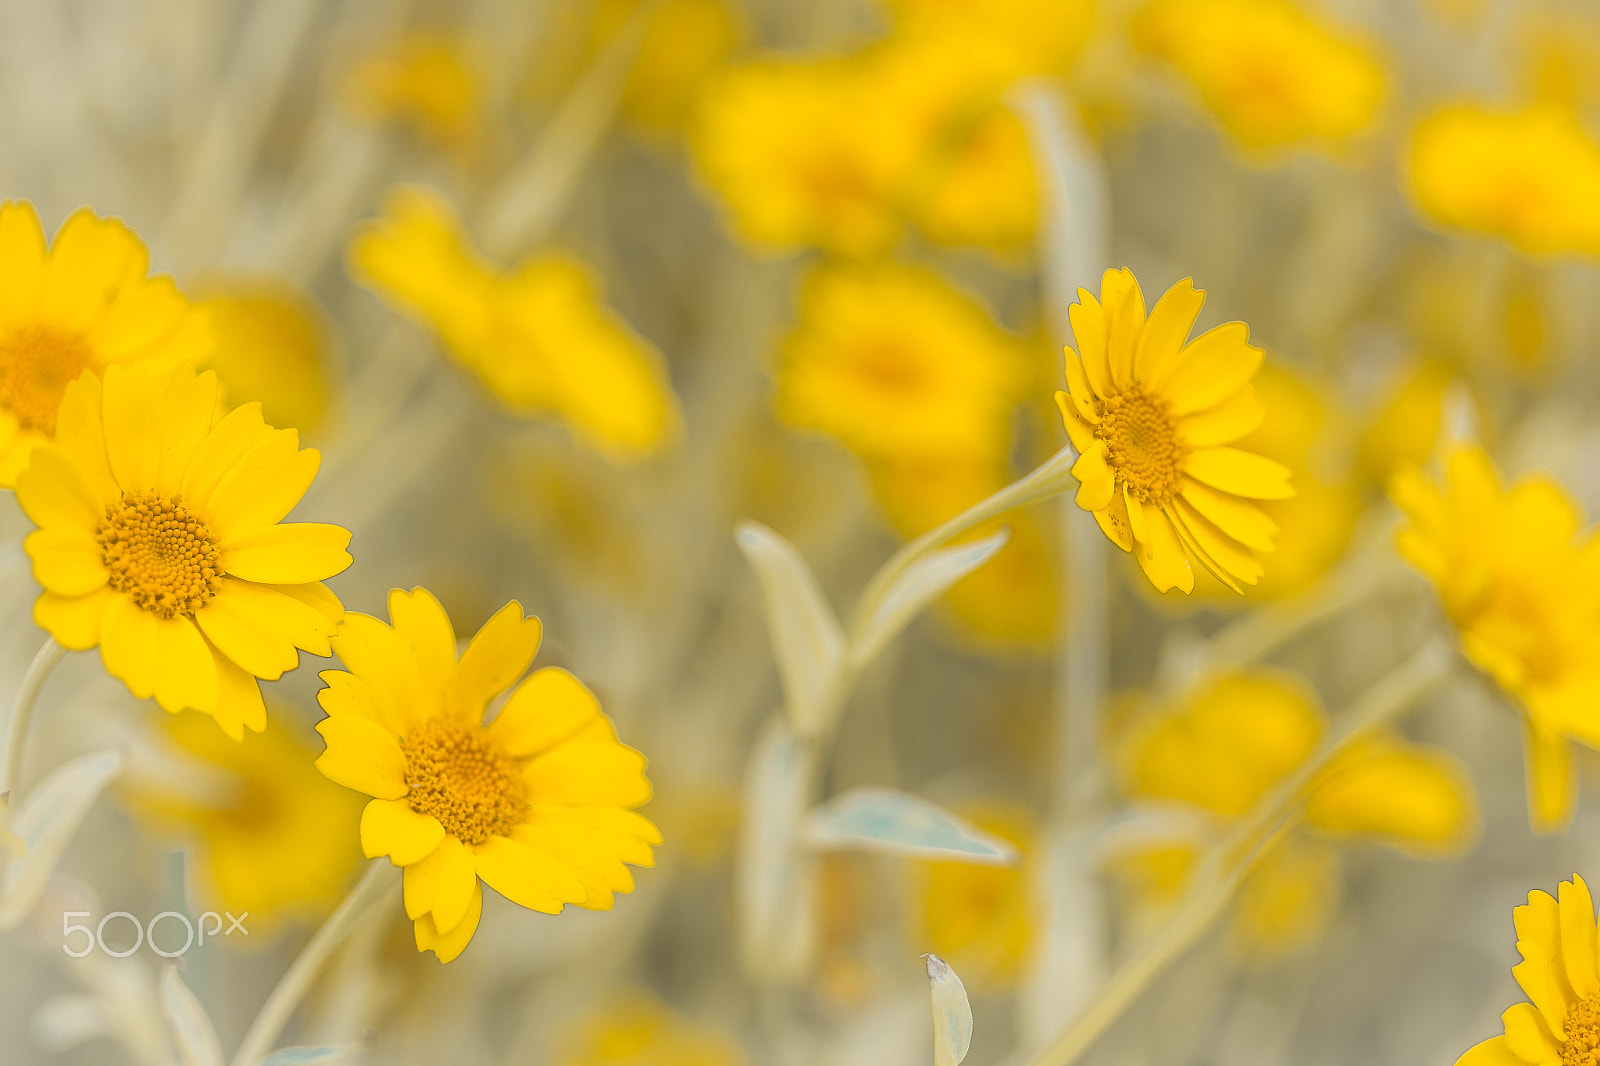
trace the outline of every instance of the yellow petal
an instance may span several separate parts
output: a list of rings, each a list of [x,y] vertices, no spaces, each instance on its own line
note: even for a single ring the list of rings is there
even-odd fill
[[[120,220],[99,217],[87,207],[75,211],[56,232],[45,269],[40,296],[40,314],[58,327],[86,331],[104,311],[109,298],[123,286],[143,278],[148,268],[148,255],[140,239]]]
[[[241,740],[245,727],[258,733],[265,729],[266,720],[264,704],[256,677],[232,661],[212,645],[213,657],[218,674],[219,692],[213,716],[221,727],[236,740]]]
[[[185,475],[199,445],[208,435],[215,417],[217,404],[217,384],[215,372],[197,374],[188,363],[179,363],[158,387],[158,413],[155,419],[160,426],[157,463],[153,484],[155,492],[169,496],[180,493]]]
[[[39,296],[46,254],[45,239],[36,211],[29,201],[0,200],[0,328],[32,317]]]
[[[520,603],[513,600],[496,612],[475,635],[453,670],[446,685],[446,713],[457,721],[478,724],[490,700],[512,684],[526,671],[538,650],[542,629],[537,617],[524,618]]]
[[[608,717],[601,714],[568,741],[532,759],[523,770],[523,777],[529,788],[530,799],[535,802],[585,806],[594,805],[629,807],[641,805],[651,797],[651,787],[645,775],[646,761],[642,754],[619,741]]]
[[[108,459],[113,475],[124,492],[145,492],[153,489],[161,456],[161,423],[152,413],[161,409],[160,380],[142,368],[113,365],[106,368],[103,381],[103,417]]]
[[[1134,379],[1150,391],[1159,390],[1179,361],[1180,352],[1203,306],[1206,293],[1193,287],[1191,278],[1184,278],[1174,285],[1157,301],[1140,336],[1134,357]]]
[[[1558,1064],[1561,1060],[1561,1042],[1555,1039],[1537,1009],[1528,1003],[1516,1003],[1501,1015],[1505,1030],[1505,1047],[1513,1054],[1526,1063],[1541,1064],[1545,1063]]]
[[[1470,1049],[1456,1060],[1455,1066],[1530,1066],[1530,1064],[1511,1051],[1504,1036],[1499,1036],[1482,1042]]]
[[[1081,452],[1091,446],[1094,440],[1093,428],[1079,416],[1071,398],[1066,392],[1058,390],[1055,394],[1055,401],[1062,415],[1063,423],[1073,447]]]
[[[1289,482],[1290,471],[1287,467],[1256,454],[1229,447],[1202,448],[1190,454],[1184,462],[1184,471],[1194,479],[1221,491],[1252,499],[1283,499],[1292,497],[1295,493]]]
[[[537,671],[517,688],[486,731],[496,746],[515,757],[537,755],[573,737],[601,713],[598,699],[574,676],[562,668],[550,667]]]
[[[30,533],[24,540],[24,547],[31,560],[34,578],[49,591],[64,596],[82,596],[96,591],[109,580],[109,572],[104,565],[102,549],[91,532],[77,526],[54,526]]]
[[[1123,485],[1119,494],[1129,521],[1129,527],[1136,545],[1140,546],[1140,550],[1147,554],[1150,535],[1149,525],[1144,503],[1133,494],[1127,485]]]
[[[435,924],[431,915],[425,915],[414,922],[414,930],[418,951],[433,951],[440,963],[448,963],[458,957],[470,941],[479,923],[482,909],[482,893],[478,881],[474,877],[469,902],[465,913],[461,920],[447,932],[441,933]]]
[[[1556,899],[1546,892],[1535,890],[1529,893],[1528,903],[1514,909],[1513,918],[1518,940],[1537,946],[1544,957],[1556,959],[1561,956],[1559,908]]]
[[[1203,411],[1179,419],[1178,435],[1189,448],[1209,447],[1232,443],[1259,428],[1265,417],[1265,411],[1257,400],[1253,386],[1247,384],[1222,403]]]
[[[1275,549],[1274,539],[1279,531],[1277,525],[1253,503],[1219,491],[1185,476],[1180,490],[1182,499],[1234,539],[1257,551],[1271,552]]]
[[[536,807],[530,814],[530,819],[554,817],[574,827],[587,838],[625,862],[636,866],[649,867],[655,865],[650,846],[662,844],[662,837],[653,823],[635,811],[613,806],[577,806],[573,807]]]
[[[1559,884],[1558,903],[1562,949],[1561,955],[1570,986],[1577,997],[1587,998],[1600,992],[1600,978],[1596,964],[1596,924],[1593,901],[1586,884],[1580,876],[1574,874],[1573,881]]]
[[[1134,355],[1145,325],[1145,307],[1141,291],[1131,271],[1124,268],[1120,270],[1106,270],[1102,283],[1102,298],[1108,321],[1107,358],[1113,383],[1117,389],[1126,389],[1134,382]]]
[[[432,716],[438,705],[427,698],[417,663],[406,644],[392,628],[372,616],[350,611],[332,643],[333,649],[349,669],[366,687],[382,720],[403,735],[416,725]]]
[[[1100,511],[1108,505],[1115,491],[1116,486],[1113,473],[1105,461],[1106,449],[1104,442],[1096,440],[1081,453],[1071,469],[1072,474],[1081,484],[1076,496],[1076,502],[1080,508],[1090,511]]]
[[[1078,291],[1079,301],[1068,308],[1069,320],[1077,345],[1086,379],[1096,396],[1103,397],[1111,395],[1114,390],[1107,358],[1108,329],[1105,312],[1094,296],[1081,287]]]
[[[153,356],[163,362],[168,359],[193,362],[198,353],[187,351],[173,342],[192,313],[187,299],[179,293],[171,278],[158,276],[131,279],[123,285],[86,333],[87,342],[103,361],[121,363]]]
[[[1095,395],[1090,386],[1084,372],[1082,363],[1077,354],[1069,348],[1065,350],[1064,365],[1070,391],[1069,398],[1078,416],[1085,422],[1091,424],[1098,424],[1101,420],[1095,400]]]
[[[36,600],[33,612],[34,621],[48,632],[64,646],[72,650],[86,650],[100,643],[103,616],[114,599],[124,598],[107,586],[88,595],[75,597],[62,596],[47,591]]]
[[[173,713],[190,708],[211,713],[217,705],[219,693],[218,669],[212,651],[188,617],[179,617],[171,619],[158,619],[155,626],[158,669],[154,695],[161,708]]]
[[[298,602],[313,611],[327,623],[326,631],[329,638],[346,616],[343,605],[327,586],[318,580],[297,584],[274,584],[273,590]],[[315,654],[326,656],[331,655],[331,649],[320,643],[317,648],[306,647]]]
[[[298,450],[298,434],[293,430],[279,430],[260,440],[219,481],[203,511],[204,519],[226,541],[280,522],[303,496],[314,478],[320,462],[320,454],[314,449]]]
[[[100,506],[100,513],[120,500],[121,491],[111,471],[106,451],[101,399],[102,389],[100,381],[92,372],[87,371],[65,389],[57,421],[57,445],[76,469]]]
[[[1262,350],[1248,343],[1248,328],[1244,323],[1232,322],[1211,329],[1184,347],[1175,366],[1160,391],[1171,405],[1173,413],[1181,417],[1210,408],[1231,397],[1253,377],[1263,360]]]
[[[581,903],[586,897],[586,891],[578,878],[567,866],[548,854],[502,836],[491,836],[487,841],[473,848],[476,872],[484,882],[511,901],[531,909],[553,914],[560,913],[565,903]]]
[[[146,699],[154,694],[158,672],[157,621],[155,616],[135,605],[129,596],[118,594],[109,601],[102,617],[100,647],[103,661],[108,672],[124,681],[137,698]]]
[[[323,719],[316,727],[326,742],[327,749],[314,764],[330,780],[380,799],[397,800],[409,791],[405,778],[405,758],[395,737],[375,723],[353,716]]]
[[[19,476],[16,486],[17,501],[30,519],[41,528],[64,526],[92,532],[105,515],[105,506],[68,457],[56,446],[44,445],[33,449],[28,468]]]
[[[465,916],[478,884],[473,855],[469,847],[456,838],[447,835],[429,855],[406,867],[404,875],[404,903],[407,915],[414,920],[431,911],[436,930],[446,933],[456,927]]]
[[[1192,570],[1179,540],[1168,519],[1158,508],[1147,508],[1144,513],[1149,529],[1149,540],[1134,553],[1146,575],[1159,592],[1165,592],[1175,587],[1186,593],[1192,593],[1194,579]]]
[[[1560,831],[1570,823],[1576,805],[1577,795],[1573,756],[1569,744],[1559,733],[1524,717],[1524,748],[1530,821],[1535,833],[1548,834]]]
[[[1127,509],[1121,494],[1115,493],[1106,509],[1093,512],[1097,523],[1108,538],[1123,551],[1133,551],[1135,544]]]
[[[631,892],[634,887],[633,877],[618,858],[575,824],[556,816],[533,817],[513,830],[512,837],[516,842],[555,857],[572,871],[584,886],[586,897],[578,905],[591,910],[610,910],[614,904],[614,894]]]
[[[329,639],[337,629],[321,612],[271,587],[228,577],[223,579],[216,595],[194,615],[203,633],[233,661],[256,676],[272,681],[298,664],[297,648],[321,655],[329,654]]]
[[[1264,574],[1264,569],[1249,548],[1226,534],[1180,496],[1173,501],[1174,514],[1170,515],[1207,558],[1237,580],[1250,585],[1256,584]]]
[[[315,523],[280,523],[227,539],[221,546],[220,564],[225,572],[247,580],[276,584],[297,584],[323,580],[341,572],[353,562],[347,550],[351,533],[340,526]]]
[[[1575,1001],[1562,973],[1558,975],[1559,960],[1553,961],[1542,956],[1537,946],[1520,942],[1516,945],[1524,960],[1512,968],[1512,974],[1557,1038],[1565,1040],[1564,1021],[1567,1011]]]
[[[197,447],[181,486],[182,497],[194,507],[203,508],[208,503],[221,481],[254,448],[274,432],[263,423],[260,403],[252,402],[235,409],[219,420]]]
[[[388,856],[394,865],[405,866],[421,861],[431,854],[445,838],[445,830],[437,818],[414,811],[404,799],[379,799],[371,800],[364,808],[360,824],[360,838],[364,854],[369,858]]]
[[[455,635],[446,611],[434,596],[425,589],[418,587],[408,593],[399,589],[391,590],[388,599],[389,614],[393,630],[403,644],[409,649],[431,707],[442,706],[444,690],[449,676],[455,666],[457,656]]]
[[[1191,529],[1173,513],[1166,514],[1192,567],[1197,564],[1233,592],[1243,595],[1243,591],[1238,581],[1223,564],[1209,554],[1196,540]]]
[[[1348,765],[1338,766],[1319,781],[1305,803],[1307,824],[1338,837],[1370,837],[1426,854],[1454,854],[1469,844],[1477,826],[1477,813],[1471,783],[1460,764],[1444,751],[1397,741],[1379,747]]]

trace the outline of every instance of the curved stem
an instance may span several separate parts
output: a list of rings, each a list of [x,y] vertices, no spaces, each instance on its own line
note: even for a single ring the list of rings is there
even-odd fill
[[[0,801],[11,807],[11,793],[19,786],[23,756],[29,729],[39,695],[47,678],[67,653],[67,649],[50,636],[39,649],[27,669],[17,692],[10,719],[2,773],[0,777]]]
[[[257,1014],[232,1060],[232,1066],[254,1066],[269,1051],[305,995],[324,962],[352,931],[359,920],[392,884],[398,869],[386,857],[372,860],[362,878],[297,956]]]
[[[1375,728],[1399,715],[1449,672],[1454,658],[1443,639],[1434,639],[1375,684],[1341,717],[1342,729],[1273,790],[1209,854],[1197,876],[1195,885],[1167,925],[1114,974],[1093,1001],[1049,1044],[1030,1059],[1027,1066],[1071,1066],[1167,966],[1195,942],[1227,904],[1249,870],[1292,825],[1292,820],[1319,775],[1339,756]]]

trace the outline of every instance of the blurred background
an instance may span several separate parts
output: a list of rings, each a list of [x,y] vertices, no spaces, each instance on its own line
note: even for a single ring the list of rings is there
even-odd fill
[[[648,756],[663,847],[611,913],[535,914],[493,897],[467,953],[446,967],[415,951],[399,904],[365,922],[320,980],[290,1035],[297,1044],[371,1040],[350,1061],[575,1066],[900,1065],[932,1061],[922,951],[947,958],[974,998],[973,1064],[1026,1063],[1173,914],[1207,848],[1308,754],[1330,719],[1447,624],[1432,590],[1393,553],[1392,472],[1431,461],[1442,439],[1478,438],[1507,475],[1547,470],[1592,514],[1599,505],[1600,12],[1578,0],[280,0],[0,0],[0,197],[31,200],[49,233],[81,204],[124,219],[214,325],[213,366],[227,391],[324,453],[301,515],[351,528],[354,565],[331,583],[349,609],[382,615],[388,588],[426,585],[467,635],[512,597],[544,620],[540,665],[568,666],[596,690],[624,740]],[[1121,1064],[1452,1064],[1514,1000],[1512,906],[1598,859],[1592,800],[1561,833],[1529,830],[1518,717],[1506,696],[1462,661],[1384,741],[1399,755],[1356,819],[1305,815],[1250,872],[1224,914],[1150,984],[1082,1061]],[[139,703],[88,654],[71,657],[46,690],[28,757],[31,776],[94,746],[124,745],[130,765],[94,809],[31,918],[0,938],[0,1058],[7,1063],[176,1063],[156,995],[158,956],[65,958],[59,913],[250,911],[249,933],[186,954],[184,974],[231,1049],[289,960],[359,875],[358,798],[315,772],[318,659],[265,688],[272,724],[236,745],[204,718]],[[1126,265],[1150,301],[1185,276],[1209,294],[1198,328],[1241,319],[1268,358],[1255,383],[1267,421],[1242,445],[1291,467],[1298,496],[1266,505],[1282,532],[1257,587],[1159,594],[1063,494],[1003,516],[1010,539],[876,655],[798,784],[770,779],[785,697],[768,639],[761,588],[733,533],[757,521],[794,545],[841,617],[896,548],[1033,469],[1067,443],[1055,405],[1073,292]],[[870,785],[917,795],[1017,850],[999,867],[787,839],[784,787],[802,808]],[[1,691],[11,692],[39,642],[21,510],[0,500]]]

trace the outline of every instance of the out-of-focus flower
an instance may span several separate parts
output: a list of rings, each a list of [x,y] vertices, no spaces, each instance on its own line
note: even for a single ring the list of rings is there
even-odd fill
[[[975,299],[955,289],[925,268],[895,264],[822,266],[808,276],[800,294],[800,324],[782,345],[777,373],[776,407],[780,419],[793,427],[824,432],[864,457],[999,457],[1008,444],[1007,418],[1017,399],[1022,367],[1017,343],[999,329]]]
[[[1060,74],[1068,68],[1089,34],[1096,6],[1093,0],[885,0],[897,35],[914,38],[937,38],[959,43],[974,61],[991,65],[1007,82],[1025,76]]]
[[[1006,107],[995,105],[973,118],[955,124],[944,134],[942,150],[934,152],[910,192],[908,211],[920,231],[934,243],[982,247],[1004,252],[1021,248],[1033,238],[1038,219],[1038,188],[1026,131],[1020,119]]]
[[[616,892],[632,892],[634,881],[624,863],[651,867],[659,834],[650,822],[631,810],[651,798],[643,755],[622,744],[592,693],[574,675],[555,667],[540,669],[518,684],[538,649],[542,627],[513,600],[487,621],[459,658],[450,619],[433,596],[421,588],[389,593],[390,624],[351,612],[334,643],[347,671],[324,671],[319,701],[329,715],[317,727],[328,747],[315,764],[329,779],[374,797],[362,813],[360,833],[363,851],[404,867],[404,899],[419,951],[433,951],[442,963],[456,958],[474,935],[483,906],[480,879],[516,904],[555,915],[568,903],[595,910],[610,910]],[[488,726],[481,724],[491,700],[516,686]]]
[[[1524,252],[1538,256],[1565,253],[1600,254],[1600,145],[1569,111],[1535,106],[1511,113],[1467,104],[1449,107],[1424,119],[1414,131],[1407,158],[1410,191],[1422,213],[1442,225],[1499,236]]]
[[[1168,62],[1193,85],[1201,100],[1230,135],[1247,149],[1268,149],[1347,138],[1369,126],[1386,92],[1386,75],[1372,45],[1357,35],[1316,22],[1291,0],[1152,0],[1139,14],[1133,27],[1136,45]]]
[[[561,1066],[741,1066],[746,1057],[736,1041],[720,1030],[688,1022],[653,1000],[641,996],[622,999],[590,1017],[559,1059]]]
[[[345,103],[353,113],[370,121],[401,124],[433,142],[456,148],[464,147],[478,135],[483,88],[460,38],[440,33],[418,33],[404,36],[361,58],[348,72],[344,85]]]
[[[1365,474],[1382,484],[1400,467],[1422,465],[1432,453],[1443,421],[1443,406],[1447,390],[1456,376],[1451,367],[1439,360],[1423,359],[1410,368],[1381,404],[1361,435],[1358,457]]]
[[[193,865],[201,899],[214,909],[251,914],[253,934],[291,921],[320,919],[332,910],[348,888],[361,853],[354,842],[361,806],[357,797],[316,772],[313,748],[285,726],[277,711],[265,732],[236,743],[226,739],[200,716],[188,713],[165,719],[160,729],[184,761],[200,768],[202,788],[179,787],[169,776],[136,775],[126,789],[133,812],[162,835],[176,835],[195,846]]]
[[[655,134],[676,133],[685,127],[708,79],[727,61],[743,37],[743,28],[735,9],[725,0],[665,0],[651,13],[637,55],[622,90],[621,107],[624,116],[638,129]],[[609,36],[639,5],[639,0],[610,0],[599,5],[597,16],[601,33]]]
[[[1597,935],[1594,903],[1585,881],[1575,874],[1572,880],[1559,884],[1557,897],[1537,890],[1529,894],[1528,903],[1513,910],[1520,962],[1511,972],[1531,1002],[1515,1003],[1502,1014],[1505,1033],[1476,1045],[1457,1060],[1456,1066],[1542,1066],[1546,1063],[1576,1066],[1594,1061],[1600,1052],[1600,979],[1596,972]]]
[[[1569,739],[1600,748],[1600,536],[1580,533],[1582,510],[1553,478],[1541,475],[1525,476],[1505,491],[1487,454],[1476,446],[1456,448],[1448,457],[1444,485],[1434,484],[1413,467],[1400,470],[1391,481],[1391,495],[1408,520],[1395,541],[1400,555],[1434,584],[1446,612],[1458,630],[1463,653],[1523,709],[1530,815],[1535,830],[1550,833],[1569,822],[1576,802],[1575,769]]]
[[[1068,311],[1079,352],[1067,349],[1065,362],[1069,391],[1055,393],[1071,442],[1082,453],[1071,471],[1081,483],[1076,502],[1094,515],[1108,537],[1123,550],[1132,552],[1157,591],[1194,589],[1193,561],[1236,591],[1240,582],[1254,585],[1265,572],[1254,554],[1273,550],[1277,527],[1252,501],[1292,497],[1287,466],[1226,445],[1257,429],[1265,415],[1249,383],[1263,359],[1261,350],[1248,344],[1248,328],[1238,321],[1225,324],[1187,341],[1205,296],[1186,279],[1172,286],[1146,318],[1143,296],[1130,270],[1106,270],[1099,302],[1084,289]]]
[[[269,424],[293,426],[303,433],[313,434],[321,424],[329,403],[330,379],[328,330],[317,307],[307,296],[285,284],[266,280],[205,282],[197,291],[197,300],[210,318],[218,343],[208,366],[217,372],[224,398],[231,402],[259,401],[263,417]]]
[[[17,484],[17,501],[39,528],[24,540],[43,592],[33,607],[35,621],[69,649],[99,648],[106,668],[141,699],[152,697],[168,712],[192,708],[208,713],[235,739],[266,724],[257,678],[275,679],[298,664],[298,649],[325,656],[344,609],[322,582],[349,566],[349,531],[335,525],[282,522],[310,485],[321,459],[315,449],[300,450],[295,429],[276,430],[263,422],[258,404],[247,404],[219,417],[217,376],[182,363],[160,376],[140,367],[109,366],[103,383],[89,372],[65,388],[55,442],[37,447]]]
[[[676,438],[680,415],[660,354],[601,302],[598,281],[587,266],[567,257],[535,255],[509,274],[496,269],[469,246],[451,207],[433,192],[406,185],[392,193],[383,218],[363,225],[350,241],[350,272],[397,308],[437,330],[451,355],[514,413],[557,418],[591,446],[610,457],[625,460],[654,454]]]
[[[145,363],[163,371],[182,359],[201,363],[211,351],[212,337],[204,315],[195,311],[168,277],[148,275],[148,252],[139,237],[119,219],[98,216],[88,208],[78,210],[61,225],[48,249],[38,215],[29,201],[0,201],[0,399],[0,487],[13,488],[33,448],[53,436],[64,390],[86,370],[101,373],[110,364]]]
[[[1169,901],[1187,884],[1209,839],[1221,833],[1310,755],[1325,729],[1324,717],[1312,694],[1302,685],[1272,673],[1227,674],[1208,683],[1175,708],[1155,712],[1133,726],[1121,747],[1127,791],[1142,799],[1175,802],[1204,812],[1192,834],[1145,841],[1117,857],[1114,867],[1149,902]],[[1277,955],[1311,939],[1332,909],[1328,879],[1338,860],[1325,841],[1374,841],[1424,858],[1457,854],[1474,835],[1478,818],[1471,786],[1462,768],[1445,751],[1409,742],[1394,733],[1379,733],[1357,744],[1323,770],[1309,790],[1302,821],[1313,839],[1292,838],[1266,855],[1241,891],[1234,933],[1249,954]]]
[[[984,804],[964,808],[960,813],[975,825],[1017,847],[1021,859],[1016,866],[1006,867],[947,862],[923,863],[919,903],[916,910],[916,946],[936,953],[959,969],[964,981],[976,989],[1002,990],[1014,986],[1022,975],[1040,922],[1031,885],[1036,829],[1027,812],[1010,805]]]

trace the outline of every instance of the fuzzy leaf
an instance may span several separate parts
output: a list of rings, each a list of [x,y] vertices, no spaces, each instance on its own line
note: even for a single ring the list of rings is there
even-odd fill
[[[0,930],[14,927],[32,909],[61,856],[102,790],[122,767],[123,757],[117,750],[107,749],[72,759],[49,774],[20,802],[11,826],[27,850],[7,863],[0,889]]]
[[[1003,529],[980,540],[930,552],[915,559],[883,594],[851,641],[850,656],[857,665],[867,663],[925,607],[963,577],[991,558],[1007,541],[1010,532]]]
[[[808,855],[796,845],[806,801],[809,762],[805,749],[780,718],[773,718],[761,734],[751,758],[746,788],[737,888],[742,952],[748,971],[772,977],[804,973],[812,939],[811,868]]]
[[[885,788],[861,788],[846,792],[813,810],[806,821],[806,841],[814,847],[829,850],[854,849],[986,865],[1013,865],[1019,853],[1009,844],[932,803],[909,794]]]
[[[823,596],[807,564],[795,548],[777,533],[758,523],[744,522],[737,528],[737,543],[758,576],[763,590],[769,636],[781,678],[789,720],[797,735],[812,736],[821,724],[838,675],[845,644],[842,628]]]
[[[183,1066],[223,1066],[224,1061],[220,1041],[206,1012],[193,993],[179,977],[175,966],[168,966],[162,976],[161,987],[161,1001]]]
[[[934,1040],[934,1066],[959,1066],[966,1056],[970,1047],[973,1030],[973,1017],[967,993],[960,979],[944,960],[930,953],[924,955],[930,986]]]

